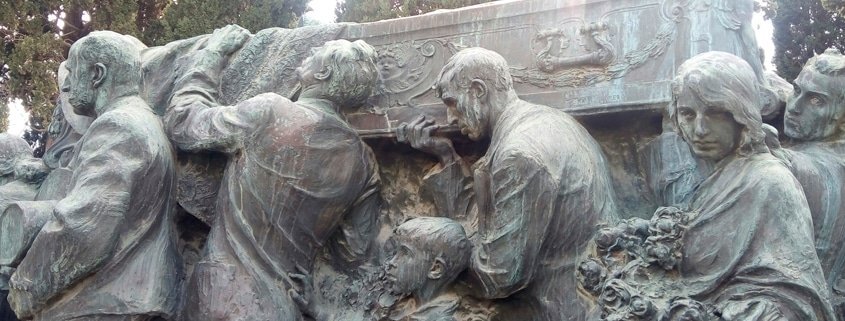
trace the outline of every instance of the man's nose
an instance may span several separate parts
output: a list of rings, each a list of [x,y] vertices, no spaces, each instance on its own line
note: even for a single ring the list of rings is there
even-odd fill
[[[799,100],[794,98],[788,100],[787,103],[785,110],[788,115],[797,116],[801,114],[800,106],[795,102]]]
[[[62,84],[61,87],[61,91],[66,93],[70,91],[70,87],[69,82],[67,79],[65,79]]]

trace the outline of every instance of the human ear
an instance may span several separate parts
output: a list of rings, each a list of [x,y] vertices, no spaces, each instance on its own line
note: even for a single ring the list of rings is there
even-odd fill
[[[327,67],[328,66],[323,66],[320,72],[314,73],[314,78],[320,81],[324,81],[328,79],[331,76],[332,72],[331,68]]]
[[[479,79],[473,79],[470,85],[470,89],[475,97],[479,99],[483,98],[487,93],[487,88],[486,84],[483,80]]]
[[[432,264],[428,273],[428,278],[431,279],[436,280],[442,278],[445,268],[445,262],[442,258],[438,257],[437,256]]]
[[[103,84],[107,75],[108,71],[107,67],[103,64],[101,63],[97,63],[93,66],[94,72],[93,78],[92,80],[94,89],[95,88],[97,88]]]

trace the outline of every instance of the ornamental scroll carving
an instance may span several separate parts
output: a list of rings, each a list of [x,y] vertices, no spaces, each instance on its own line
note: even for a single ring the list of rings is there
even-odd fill
[[[515,82],[528,84],[543,88],[578,87],[588,86],[623,77],[633,70],[641,66],[651,59],[662,56],[674,41],[677,33],[677,25],[692,3],[685,0],[679,1],[664,1],[659,8],[660,14],[664,21],[655,34],[636,49],[623,53],[614,44],[612,30],[621,28],[612,24],[612,15],[628,11],[650,9],[646,7],[621,9],[608,12],[596,22],[577,21],[582,25],[576,28],[576,32],[570,32],[571,36],[567,35],[566,28],[560,27],[549,28],[538,31],[533,40],[536,67],[510,67]],[[553,53],[567,50],[572,51],[571,46],[575,37],[582,46],[584,53],[566,56]],[[571,24],[572,20],[559,22],[562,25]]]
[[[542,71],[548,73],[553,73],[559,70],[569,68],[575,68],[583,66],[606,66],[615,60],[616,50],[608,38],[607,32],[608,28],[607,23],[594,23],[579,29],[578,33],[588,41],[592,43],[589,45],[595,49],[581,55],[569,57],[557,56],[554,52],[553,44],[559,44],[560,49],[564,49],[570,47],[571,39],[568,38],[564,30],[558,28],[554,28],[541,31],[535,36],[534,41],[535,46],[539,44],[540,51],[536,56],[538,68]]]
[[[547,24],[532,24],[502,29],[509,31],[525,28],[530,38],[526,39],[525,46],[530,50],[523,59],[518,53],[510,69],[514,82],[540,88],[572,88],[585,87],[624,77],[649,62],[663,57],[676,41],[680,23],[688,23],[689,16],[695,12],[712,10],[722,14],[721,7],[698,0],[665,0],[658,3],[612,9],[599,16],[585,18],[579,17],[570,17]],[[469,33],[463,33],[455,36],[398,42],[376,47],[379,53],[378,65],[380,76],[378,90],[370,102],[379,108],[389,108],[407,106],[413,107],[432,101],[431,88],[435,81],[439,67],[443,65],[449,57],[462,48]],[[659,21],[652,27],[643,27],[627,16],[647,15]],[[641,31],[635,40],[623,32],[631,28]]]
[[[439,70],[453,54],[463,48],[459,45],[442,39],[429,39],[421,41],[403,42],[378,48],[379,55],[377,63],[379,78],[378,92],[374,98],[379,106],[384,107],[411,106],[415,105],[415,98],[419,97],[428,92],[435,83]]]

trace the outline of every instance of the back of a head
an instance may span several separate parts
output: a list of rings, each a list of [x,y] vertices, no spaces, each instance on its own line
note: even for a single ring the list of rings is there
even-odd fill
[[[6,133],[0,133],[0,176],[8,175],[14,172],[17,160],[21,158],[30,157],[32,153],[32,151],[26,141],[22,138]]]
[[[80,39],[71,46],[69,59],[82,59],[77,64],[84,63],[89,66],[100,62],[108,68],[109,76],[115,86],[124,86],[137,89],[141,82],[141,64],[140,51],[143,46],[137,39],[110,31],[95,31]]]
[[[405,222],[396,228],[395,232],[397,236],[415,245],[416,248],[430,257],[441,257],[446,263],[446,270],[444,275],[449,279],[453,278],[468,267],[471,250],[471,245],[461,224],[451,219],[440,217],[419,217]]]
[[[487,82],[490,87],[500,91],[507,91],[512,89],[513,85],[513,81],[509,71],[508,63],[501,55],[493,51],[479,47],[475,47],[462,50],[455,54],[442,69],[438,79],[441,81],[448,81],[460,87],[467,88],[474,79],[479,79]]]
[[[332,74],[326,92],[328,98],[344,108],[360,107],[371,96],[376,86],[378,74],[375,62],[377,57],[375,49],[364,41],[358,40],[351,42],[342,39],[326,42],[317,53],[323,66],[331,70]]]

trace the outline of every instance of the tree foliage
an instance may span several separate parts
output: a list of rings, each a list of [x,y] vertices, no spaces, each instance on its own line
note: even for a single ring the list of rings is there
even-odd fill
[[[179,0],[178,4],[174,4],[167,7],[161,20],[153,22],[151,35],[156,38],[144,39],[146,43],[152,43],[158,45],[177,40],[208,33],[224,25],[236,23],[245,28],[254,32],[271,27],[295,27],[306,9],[308,0]]]
[[[353,22],[367,22],[418,15],[441,9],[451,9],[494,1],[496,0],[345,0],[341,0],[337,7],[336,12],[338,21]]]
[[[306,9],[308,0],[68,0],[1,0],[0,5],[0,36],[3,40],[0,49],[0,118],[0,131],[5,131],[7,123],[8,104],[19,98],[31,115],[30,123],[48,126],[59,88],[56,82],[56,70],[60,62],[66,58],[70,46],[77,40],[94,30],[109,30],[134,36],[146,44],[152,46],[211,32],[216,28],[232,23],[236,23],[250,30],[255,31],[270,27],[294,27]]]
[[[839,14],[826,10],[820,0],[777,0],[777,15],[773,18],[775,53],[773,59],[779,74],[788,81],[792,81],[798,74],[807,60],[815,54],[820,54],[829,47],[835,47],[844,52],[845,46],[845,20]]]
[[[821,0],[822,4],[824,8],[841,16],[845,13],[845,0]]]

